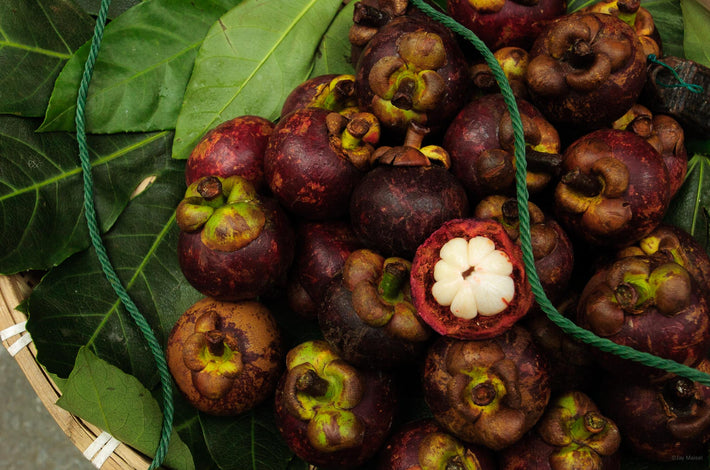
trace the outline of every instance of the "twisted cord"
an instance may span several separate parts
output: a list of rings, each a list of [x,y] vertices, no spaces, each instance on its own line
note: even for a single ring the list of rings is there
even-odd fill
[[[84,210],[91,241],[105,275],[119,298],[147,341],[160,375],[163,397],[163,421],[159,443],[153,460],[149,468],[154,469],[161,465],[167,453],[172,432],[174,411],[172,396],[172,384],[171,377],[163,351],[150,326],[131,298],[115,272],[101,238],[94,201],[94,185],[85,129],[85,107],[87,94],[95,63],[101,44],[110,4],[110,0],[102,0],[95,27],[90,50],[84,69],[78,93],[75,121],[78,146],[83,175],[84,197]]]
[[[471,31],[447,15],[436,10],[422,0],[410,0],[414,5],[433,19],[441,23],[473,44],[482,55],[493,73],[499,86],[513,123],[516,171],[516,190],[519,214],[520,242],[528,279],[537,302],[549,319],[567,334],[602,351],[655,368],[688,378],[710,387],[710,375],[697,369],[626,346],[598,336],[592,332],[577,325],[557,311],[545,294],[535,267],[531,243],[530,224],[530,216],[528,208],[529,195],[526,181],[527,167],[523,126],[514,94],[500,65],[488,47]]]

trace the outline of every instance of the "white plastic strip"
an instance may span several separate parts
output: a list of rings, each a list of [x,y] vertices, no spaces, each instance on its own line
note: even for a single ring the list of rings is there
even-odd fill
[[[24,321],[9,327],[1,331],[0,332],[0,340],[5,341],[11,337],[22,333],[26,331],[26,325],[27,321]]]
[[[120,443],[120,441],[112,436],[111,438],[95,457],[91,461],[94,466],[99,470],[108,459],[118,446]]]
[[[99,452],[103,447],[112,437],[110,434],[104,431],[92,442],[83,453],[84,457],[89,460],[92,460]]]
[[[32,339],[29,333],[24,333],[20,338],[7,348],[8,353],[13,357],[26,346],[32,342]]]

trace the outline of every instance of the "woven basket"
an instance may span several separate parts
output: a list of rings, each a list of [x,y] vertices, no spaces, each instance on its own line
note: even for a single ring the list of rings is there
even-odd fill
[[[22,371],[27,378],[37,395],[58,425],[79,450],[98,468],[105,470],[118,470],[147,469],[151,461],[130,447],[120,443],[108,456],[105,460],[101,450],[105,452],[112,447],[110,439],[102,430],[62,409],[55,404],[61,393],[51,378],[36,360],[36,349],[31,342],[26,346],[21,348],[14,356]],[[4,331],[27,320],[23,313],[16,310],[17,306],[28,296],[36,280],[32,275],[16,275],[12,276],[0,276],[0,331]],[[12,352],[14,343],[24,341],[28,338],[26,331],[12,335],[3,341],[3,346]]]

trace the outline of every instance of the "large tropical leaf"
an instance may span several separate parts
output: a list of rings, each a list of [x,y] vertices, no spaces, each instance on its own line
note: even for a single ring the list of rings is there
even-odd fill
[[[683,20],[685,25],[684,48],[686,58],[697,62],[707,67],[710,67],[710,47],[708,44],[708,37],[710,37],[710,11],[695,0],[685,0],[682,4]]]
[[[710,254],[710,156],[699,154],[695,154],[690,160],[688,166],[688,172],[683,185],[674,198],[667,213],[666,222],[682,228],[693,236],[704,246],[706,251]]]
[[[211,24],[239,0],[148,0],[130,9],[106,26],[101,46],[88,92],[86,107],[86,130],[91,133],[139,132],[174,129],[176,120],[198,49]],[[67,63],[57,81],[40,131],[73,130],[78,89],[90,46],[88,42]]]
[[[81,45],[91,37],[93,30],[93,20],[70,0],[1,0],[0,5],[0,112],[32,117],[38,117],[43,115],[52,90],[53,84],[63,65]]]
[[[146,342],[103,274],[94,250],[87,250],[73,256],[45,276],[24,304],[24,308],[29,314],[28,328],[38,351],[38,360],[51,372],[64,377],[70,373],[78,350],[84,346],[102,359],[137,377],[149,389],[156,383],[157,371]],[[159,339],[163,344],[177,318],[201,296],[187,282],[181,274],[176,255],[178,230],[174,217],[175,208],[184,194],[184,166],[173,160],[171,167],[164,171],[149,188],[131,202],[114,226],[103,238],[106,249],[123,284]]]
[[[78,147],[75,137],[68,133],[36,133],[37,120],[0,115],[0,245],[4,248],[0,254],[0,273],[9,274],[31,269],[45,269],[55,266],[72,254],[88,246],[89,240],[83,213],[83,176],[81,172]],[[95,198],[102,231],[109,229],[127,203],[133,191],[143,179],[158,172],[170,162],[171,132],[148,134],[125,134],[110,136],[89,136],[90,157],[95,183]]]
[[[356,2],[351,2],[341,9],[323,37],[316,54],[315,62],[311,77],[328,74],[354,74],[354,67],[350,60],[351,52],[351,44],[349,40],[349,30],[353,23],[353,13]]]
[[[173,158],[185,159],[204,133],[220,123],[240,115],[253,114],[274,120],[279,114],[285,98],[297,85],[309,76],[318,45],[341,4],[341,0],[247,0],[223,16],[209,31],[199,52],[178,119],[173,149]]]
[[[141,3],[141,0],[112,0],[108,12],[108,18],[112,19],[117,17],[124,12],[137,4]],[[101,0],[76,0],[76,3],[84,9],[88,14],[97,15],[99,11],[101,3]]]

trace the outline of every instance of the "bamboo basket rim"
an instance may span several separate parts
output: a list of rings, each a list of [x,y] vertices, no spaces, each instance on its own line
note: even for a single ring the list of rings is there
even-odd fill
[[[129,446],[121,443],[99,467],[92,454],[87,457],[86,450],[104,433],[101,429],[79,418],[56,405],[56,401],[61,395],[59,388],[36,359],[37,352],[34,344],[30,343],[16,354],[14,358],[40,400],[62,431],[93,465],[103,470],[144,470],[150,467],[150,459]],[[17,274],[9,276],[0,276],[0,332],[28,319],[26,315],[15,308],[29,295],[35,282],[31,275]],[[18,334],[1,342],[5,348],[11,347],[22,336]]]

